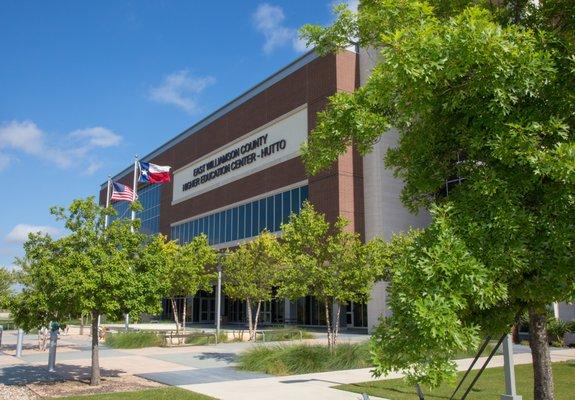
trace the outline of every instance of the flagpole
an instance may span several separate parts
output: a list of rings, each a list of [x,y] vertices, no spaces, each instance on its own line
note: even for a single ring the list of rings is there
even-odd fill
[[[110,199],[111,181],[111,177],[109,174],[107,182],[107,189],[106,200],[105,204],[106,208],[109,208],[110,204]],[[109,224],[109,216],[107,213],[105,216],[105,228],[107,228]]]
[[[132,203],[136,200],[137,196],[137,188],[138,168],[138,157],[136,154],[134,162],[133,184],[133,196]],[[132,208],[131,216],[131,220],[134,221],[136,217],[136,212]],[[131,230],[133,233],[134,229],[133,226],[132,224]]]

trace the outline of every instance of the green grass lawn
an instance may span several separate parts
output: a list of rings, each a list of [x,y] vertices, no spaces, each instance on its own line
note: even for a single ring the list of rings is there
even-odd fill
[[[395,379],[336,386],[337,389],[359,393],[363,393],[392,400],[412,400],[417,399],[414,387],[406,384],[403,379]],[[485,370],[472,391],[467,397],[471,400],[486,400],[499,399],[500,395],[504,393],[504,376],[502,368],[491,368]],[[556,400],[572,400],[575,396],[575,389],[573,385],[575,381],[575,362],[553,363],[553,369],[555,388]],[[516,383],[518,394],[522,395],[524,400],[533,400],[533,381],[531,365],[520,365],[515,367]],[[443,385],[433,391],[423,387],[426,399],[449,399],[457,383],[450,385]],[[464,386],[455,397],[460,399],[467,387],[464,382]],[[470,383],[474,375],[467,378],[466,383]],[[463,372],[458,375],[459,380],[463,376]]]
[[[105,394],[87,395],[79,396],[65,397],[66,400],[215,400],[214,398],[175,387],[168,387],[170,388],[148,389],[140,391],[130,392],[121,392]]]

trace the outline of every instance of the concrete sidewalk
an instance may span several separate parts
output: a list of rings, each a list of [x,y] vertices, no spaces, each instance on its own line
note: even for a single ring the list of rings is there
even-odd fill
[[[305,400],[309,399],[352,400],[362,398],[359,394],[339,390],[332,387],[337,385],[379,380],[400,378],[404,375],[398,373],[389,375],[383,378],[374,379],[371,374],[371,369],[362,369],[350,370],[266,378],[241,381],[183,385],[178,387],[215,397],[222,400],[267,400],[271,399],[278,400],[286,400],[290,399]],[[552,361],[560,361],[575,360],[575,349],[552,350],[551,355]],[[531,353],[523,353],[514,355],[515,365],[531,363]],[[467,371],[473,359],[464,359],[457,362],[459,371]],[[503,366],[503,356],[495,356],[487,367],[491,368]],[[486,358],[481,357],[473,369],[479,369]]]

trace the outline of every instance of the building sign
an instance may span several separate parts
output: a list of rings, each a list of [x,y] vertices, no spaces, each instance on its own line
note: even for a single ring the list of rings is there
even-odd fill
[[[174,172],[173,187],[173,204],[203,193],[279,163],[298,156],[300,147],[307,137],[307,108],[303,108],[276,122],[258,129],[201,159],[185,167]]]

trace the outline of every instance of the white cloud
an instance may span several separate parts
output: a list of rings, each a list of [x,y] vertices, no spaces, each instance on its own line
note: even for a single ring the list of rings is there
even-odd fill
[[[101,162],[97,161],[92,161],[88,166],[85,171],[85,175],[91,175],[100,169],[103,165]]]
[[[149,95],[151,99],[160,103],[169,104],[174,105],[190,114],[193,114],[199,111],[197,96],[207,87],[215,83],[215,78],[208,76],[200,77],[192,76],[188,70],[181,70],[165,76],[161,85],[151,89]]]
[[[4,150],[0,155],[0,171],[6,168],[14,158],[13,153],[22,153],[40,158],[56,164],[59,168],[66,168],[85,163],[86,156],[96,149],[117,146],[121,141],[121,137],[107,128],[97,126],[74,131],[66,135],[61,135],[63,144],[56,143],[57,136],[49,136],[32,121],[10,121],[0,124],[0,150]]]
[[[106,128],[97,126],[99,127],[86,128],[86,129],[77,130],[69,134],[70,137],[76,139],[87,139],[88,141],[85,145],[92,147],[99,147],[103,148],[115,146],[119,145],[122,139],[122,137],[116,134],[110,130]]]
[[[295,51],[300,52],[307,50],[306,43],[298,38],[297,30],[284,25],[285,16],[283,10],[280,6],[274,6],[267,3],[264,3],[259,5],[252,17],[254,26],[259,32],[263,34],[265,38],[265,42],[263,46],[263,51],[267,54],[271,53],[277,48],[285,45],[290,44]]]
[[[37,233],[37,232],[50,235],[51,236],[57,236],[60,234],[60,230],[57,228],[49,226],[32,225],[24,224],[18,224],[6,235],[5,240],[10,243],[23,243],[27,240],[30,233]]]

